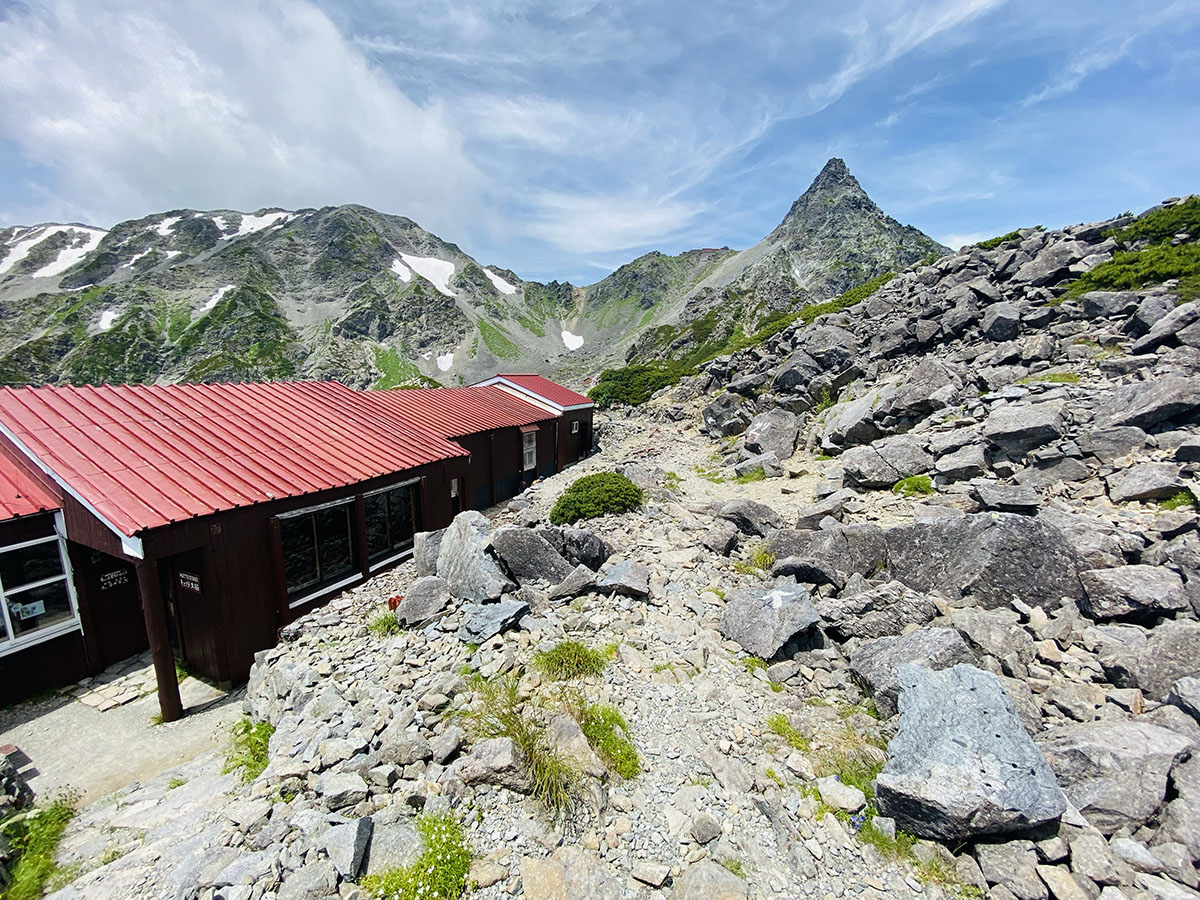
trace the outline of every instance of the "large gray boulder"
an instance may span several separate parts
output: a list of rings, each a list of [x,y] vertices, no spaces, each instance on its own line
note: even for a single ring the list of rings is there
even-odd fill
[[[740,434],[746,429],[752,420],[754,412],[753,402],[735,393],[727,392],[719,396],[706,406],[702,413],[702,420],[710,437],[719,438]]]
[[[1166,728],[1135,721],[1103,721],[1070,726],[1040,735],[1038,742],[1066,795],[1094,826],[1107,835],[1125,827],[1136,829],[1156,813],[1166,796],[1168,776],[1173,766],[1190,751],[1191,740]]]
[[[644,597],[650,594],[649,582],[650,576],[649,568],[643,563],[633,560],[621,560],[610,563],[608,567],[597,580],[596,590],[603,593],[612,593],[632,597]]]
[[[894,581],[865,590],[847,597],[827,598],[817,603],[816,610],[829,634],[841,642],[854,637],[870,639],[901,633],[909,625],[925,625],[937,615],[937,608],[931,598],[908,588],[899,582]]]
[[[1147,462],[1135,465],[1111,475],[1106,479],[1110,499],[1115,503],[1161,499],[1168,499],[1184,489],[1185,484],[1181,481],[1179,467],[1171,463],[1163,462]]]
[[[1166,376],[1119,387],[1098,405],[1096,412],[1097,426],[1123,426],[1130,425],[1145,429],[1165,421],[1194,413],[1200,406],[1200,376]]]
[[[793,412],[779,408],[774,408],[755,417],[747,428],[744,437],[745,448],[756,455],[773,453],[778,460],[787,460],[794,452],[798,431],[798,418]]]
[[[984,312],[981,319],[980,326],[984,335],[988,340],[998,342],[1014,340],[1018,336],[1020,321],[1020,314],[1015,304],[1008,302],[1000,302],[989,306]]]
[[[717,513],[718,517],[732,522],[742,533],[766,537],[772,530],[784,527],[783,520],[776,511],[765,505],[751,500],[739,499],[726,502]]]
[[[949,628],[922,628],[904,635],[883,637],[860,644],[851,655],[850,662],[851,673],[871,696],[880,715],[887,719],[896,713],[899,690],[898,669],[905,664],[913,664],[933,670],[939,670],[963,663],[975,663],[975,656],[957,631]]]
[[[920,441],[906,434],[878,440],[867,446],[856,447],[846,451],[839,459],[843,469],[845,479],[849,485],[865,489],[891,488],[899,480],[929,471],[934,463],[933,457],[926,451]]]
[[[749,887],[746,882],[712,859],[703,859],[690,865],[676,881],[671,896],[672,900],[746,900],[749,895]]]
[[[884,533],[887,549],[887,567],[892,577],[921,592],[938,591],[950,597],[971,596],[981,608],[1008,607],[1014,599],[1046,609],[1057,608],[1063,596],[1077,601],[1082,595],[1076,554],[1058,529],[1026,516],[1007,513],[985,513],[950,519],[942,519],[889,529]]]
[[[952,611],[951,622],[964,638],[970,647],[980,653],[990,655],[1001,661],[1006,674],[1018,677],[1025,674],[1024,667],[1034,660],[1036,651],[1033,639],[1027,631],[1018,624],[1019,620],[1018,614],[1010,609],[995,609],[965,608]]]
[[[1188,609],[1190,605],[1180,576],[1168,568],[1146,565],[1129,565],[1113,568],[1085,571],[1080,574],[1085,593],[1080,609],[1094,619],[1109,619],[1129,616],[1158,615]]]
[[[1200,308],[1192,303],[1186,303],[1177,307],[1154,323],[1149,332],[1134,342],[1131,348],[1133,354],[1147,353],[1167,342],[1179,332],[1200,321]]]
[[[1018,832],[1057,820],[1066,811],[1066,802],[1052,772],[1018,718],[1014,704],[996,676],[966,664],[936,672],[916,665],[902,665],[899,670],[900,698],[900,725],[888,748],[889,759],[876,781],[876,795],[881,813],[895,819],[897,826],[921,837],[945,841],[963,841],[986,835]]]
[[[885,532],[878,526],[872,523],[861,523],[824,529],[814,534],[803,555],[819,560],[846,574],[873,575],[886,566],[888,556]]]
[[[808,590],[800,586],[784,584],[769,588],[735,592],[728,597],[719,629],[722,635],[735,641],[749,653],[764,659],[771,659],[792,638],[816,624],[819,620]]]
[[[1115,643],[1100,653],[1099,660],[1108,679],[1118,687],[1139,688],[1147,695],[1156,700],[1165,700],[1176,680],[1182,677],[1200,674],[1200,622],[1179,620],[1163,622],[1148,632],[1132,629],[1135,638],[1125,642]]]
[[[511,599],[493,603],[465,604],[462,610],[463,618],[457,633],[458,638],[465,643],[480,644],[514,625],[529,612],[529,604],[525,601]]]
[[[1047,401],[1039,403],[1015,403],[993,408],[983,426],[983,435],[985,439],[1011,456],[1016,457],[1061,437],[1065,431],[1065,403],[1061,401]]]
[[[834,325],[822,324],[811,326],[800,331],[797,337],[797,348],[807,354],[826,370],[839,369],[858,355],[858,340],[850,331]]]
[[[430,532],[419,532],[414,535],[414,552],[413,556],[418,576],[431,576],[437,574],[437,563],[441,544],[446,528]]]
[[[395,612],[398,621],[407,626],[421,625],[433,619],[448,609],[453,599],[446,581],[436,576],[421,576],[412,582]]]
[[[591,531],[583,528],[573,527],[541,526],[536,532],[573,565],[582,564],[596,572],[612,554],[612,549],[603,538]]]
[[[572,564],[544,538],[533,530],[507,524],[492,532],[491,542],[494,551],[504,563],[510,573],[523,583],[527,581],[538,580],[555,584],[559,583],[570,574],[573,568]]]
[[[438,553],[437,574],[446,581],[448,588],[454,596],[479,602],[497,599],[507,591],[515,590],[517,586],[507,577],[496,558],[490,551],[492,530],[490,521],[478,511],[466,511],[457,515],[443,535]]]

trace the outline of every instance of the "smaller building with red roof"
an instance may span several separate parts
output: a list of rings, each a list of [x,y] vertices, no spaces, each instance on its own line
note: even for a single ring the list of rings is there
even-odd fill
[[[593,447],[593,422],[594,404],[589,398],[539,375],[531,373],[502,373],[479,382],[475,386],[496,386],[523,400],[540,405],[558,417],[558,433],[556,439],[556,467],[560,470],[591,454]]]

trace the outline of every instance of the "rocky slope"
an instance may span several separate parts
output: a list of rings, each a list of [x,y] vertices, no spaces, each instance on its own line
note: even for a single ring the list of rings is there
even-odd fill
[[[468,382],[505,369],[537,371],[581,387],[586,377],[621,359],[645,330],[664,325],[639,353],[671,352],[666,333],[719,307],[722,320],[706,331],[724,338],[738,322],[749,327],[768,313],[841,291],[859,279],[904,265],[942,247],[886,217],[872,204],[839,159],[831,161],[783,222],[761,245],[739,254],[726,248],[690,251],[674,257],[649,253],[588,288],[524,281],[507,268],[486,267],[410,220],[357,206],[289,211],[177,210],[121,223],[108,232],[77,224],[0,229],[0,381],[9,384],[305,378],[335,378],[357,386],[405,384],[425,377],[447,384]],[[730,290],[744,299],[733,313],[723,299]]]

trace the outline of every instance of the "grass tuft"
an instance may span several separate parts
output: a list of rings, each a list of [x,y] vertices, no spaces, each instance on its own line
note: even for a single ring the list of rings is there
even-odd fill
[[[642,764],[635,747],[629,737],[629,726],[619,710],[609,704],[584,704],[578,709],[577,720],[590,745],[605,762],[613,772],[625,779],[633,779],[642,772]]]
[[[461,825],[448,812],[437,815],[427,814],[417,818],[416,827],[423,840],[423,849],[419,857],[409,866],[390,869],[381,873],[364,877],[360,885],[369,897],[378,900],[456,900],[464,894],[472,855],[466,843]]]
[[[718,484],[723,483],[726,479],[718,471],[697,465],[693,469],[699,477],[711,483]]]
[[[1033,375],[1021,379],[1017,382],[1024,385],[1041,382],[1043,383],[1064,384],[1075,384],[1080,382],[1081,377],[1078,373],[1064,372],[1059,372],[1055,373],[1048,373]]]
[[[371,620],[367,627],[370,632],[380,637],[385,637],[395,635],[400,633],[402,629],[394,613],[390,612],[384,612],[379,614]]]
[[[563,640],[549,650],[537,653],[534,659],[534,665],[551,679],[557,681],[570,680],[587,676],[600,675],[616,652],[616,645],[610,645],[602,650],[593,650],[580,642],[572,640]]]
[[[807,753],[811,748],[811,742],[809,738],[798,731],[783,713],[776,713],[769,716],[766,721],[767,727],[774,733],[784,739],[786,743],[794,749]]]
[[[518,681],[515,675],[509,674],[493,679],[476,678],[475,689],[481,708],[464,714],[476,735],[484,738],[507,737],[515,743],[532,784],[532,794],[541,803],[553,820],[567,822],[574,811],[578,800],[580,775],[547,740],[544,726],[524,714],[518,694]]]
[[[760,669],[764,670],[769,666],[762,658],[755,656],[749,656],[741,660],[741,664],[746,671],[752,673],[756,670]]]
[[[934,494],[935,489],[929,475],[917,475],[902,479],[893,486],[892,492],[906,498],[912,498],[918,496],[926,496]]]
[[[269,761],[268,748],[270,739],[276,729],[268,721],[253,722],[246,716],[233,723],[231,730],[231,743],[222,772],[228,773],[240,769],[242,780],[248,783],[258,777],[265,769]]]
[[[897,830],[894,839],[876,828],[872,819],[868,819],[859,830],[857,834],[861,841],[873,847],[886,858],[897,860],[910,860],[912,849],[918,841],[915,837],[901,830]]]
[[[735,481],[739,484],[744,484],[758,482],[765,480],[766,476],[765,470],[762,466],[758,466],[743,473],[736,476]]]
[[[1162,509],[1169,510],[1175,510],[1184,509],[1190,507],[1200,511],[1200,502],[1191,490],[1185,488],[1167,499],[1161,501],[1159,505]]]
[[[77,795],[66,794],[54,799],[47,808],[16,817],[3,825],[0,830],[11,843],[16,859],[9,872],[11,880],[3,896],[5,900],[36,900],[41,897],[46,884],[56,873],[55,854],[63,834],[75,811]]]
[[[746,878],[746,874],[744,866],[740,860],[736,859],[728,859],[721,862],[721,865],[737,877],[742,879]]]

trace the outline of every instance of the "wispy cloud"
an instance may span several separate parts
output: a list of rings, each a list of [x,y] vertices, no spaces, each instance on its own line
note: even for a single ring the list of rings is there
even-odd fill
[[[1077,56],[1064,68],[1056,73],[1047,84],[1037,91],[1025,97],[1020,105],[1027,107],[1074,92],[1089,77],[1109,68],[1127,56],[1133,38],[1127,38],[1115,47],[1094,49]]]

